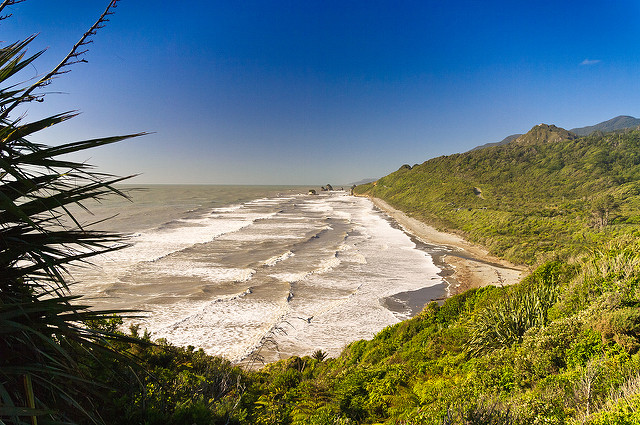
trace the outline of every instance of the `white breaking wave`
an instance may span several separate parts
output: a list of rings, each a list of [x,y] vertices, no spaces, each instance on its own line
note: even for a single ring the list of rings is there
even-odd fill
[[[209,217],[188,220],[189,222],[198,223],[200,226],[189,226],[165,228],[161,227],[151,231],[139,233],[128,240],[131,246],[121,250],[106,254],[102,257],[103,265],[110,263],[116,263],[120,271],[140,263],[157,261],[167,256],[198,244],[206,243],[225,235],[231,234],[249,226],[258,219],[265,219],[272,217],[275,213],[260,214],[256,213],[248,213],[241,216],[235,215],[228,217]]]
[[[175,266],[171,268],[160,268],[155,272],[159,275],[181,277],[197,277],[201,279],[212,283],[229,281],[236,282],[244,282],[249,281],[256,272],[255,270],[247,268],[243,269],[237,268],[215,267],[210,265],[206,267],[192,262],[180,262],[172,264]]]
[[[310,272],[300,272],[298,273],[284,273],[270,274],[269,276],[279,280],[283,282],[292,283],[298,282],[303,280],[312,273]]]
[[[318,268],[313,271],[312,273],[318,274],[327,273],[329,272],[340,265],[341,261],[341,260],[334,256],[334,257],[327,259],[322,261]]]
[[[295,255],[292,251],[288,251],[283,254],[279,256],[275,256],[268,259],[262,264],[266,266],[270,267]]]
[[[292,283],[298,282],[303,280],[314,274],[322,274],[327,273],[331,271],[336,267],[340,265],[341,260],[334,256],[327,259],[322,260],[318,266],[314,269],[309,271],[304,272],[292,273],[282,273],[270,274],[270,276],[279,280],[283,282]]]
[[[232,206],[215,208],[211,211],[214,213],[225,213],[234,212],[239,210],[244,207],[241,205],[234,205]]]

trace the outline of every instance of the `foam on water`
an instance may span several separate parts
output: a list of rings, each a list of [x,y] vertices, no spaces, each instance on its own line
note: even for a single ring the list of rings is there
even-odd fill
[[[327,273],[331,271],[336,267],[340,265],[341,260],[334,256],[327,259],[322,260],[316,267],[310,270],[305,272],[291,273],[282,273],[270,274],[269,276],[279,280],[283,282],[292,283],[300,281],[305,279],[311,275],[316,274],[320,274]]]
[[[257,271],[250,269],[229,268],[223,267],[216,267],[212,265],[203,266],[200,264],[192,262],[174,262],[172,268],[160,267],[156,271],[159,275],[181,277],[197,277],[209,282],[223,282],[227,281],[238,282],[248,282]]]
[[[229,233],[219,237],[220,240],[235,241],[259,241],[280,239],[284,240],[289,239],[296,239],[300,238],[300,235],[292,234],[265,234],[257,233],[247,234],[233,233]]]
[[[185,225],[179,226],[165,226],[132,235],[127,242],[131,244],[131,247],[109,253],[96,259],[95,263],[112,270],[119,274],[135,265],[146,262],[155,262],[175,253],[198,244],[204,244],[222,236],[231,234],[251,225],[255,220],[271,218],[275,213],[247,213],[241,216],[236,214],[224,216],[213,216],[184,220]]]
[[[270,274],[269,276],[274,278],[280,281],[288,283],[294,283],[303,280],[312,273],[310,272],[299,272],[297,273],[284,273]]]
[[[330,205],[325,202],[321,201],[309,201],[300,207],[304,210],[315,212],[328,213],[332,213],[333,209]]]
[[[331,258],[323,260],[322,261],[318,267],[312,272],[321,274],[323,273],[327,273],[340,265],[341,261],[340,259],[339,259],[335,256],[331,257]]]
[[[215,208],[211,211],[214,213],[225,213],[234,212],[242,208],[242,205],[232,205],[234,206],[222,207]]]
[[[351,213],[345,211],[341,211],[337,210],[334,209],[332,212],[332,217],[349,221],[351,220]]]
[[[251,224],[253,218],[238,219],[210,218],[201,220],[202,226],[184,226],[177,228],[159,229],[137,234],[128,241],[136,248],[117,251],[106,256],[110,261],[136,263],[146,261],[155,261],[172,253],[197,244],[207,242],[221,235],[236,231]]]
[[[283,261],[295,255],[292,251],[288,251],[283,254],[278,256],[276,256],[272,257],[266,260],[263,264],[265,266],[271,267],[282,261]]]

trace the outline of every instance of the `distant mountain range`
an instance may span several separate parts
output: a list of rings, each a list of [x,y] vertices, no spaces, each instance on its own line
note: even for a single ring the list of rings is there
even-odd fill
[[[370,183],[375,181],[379,179],[377,178],[366,178],[355,182],[349,183],[349,186],[354,185],[360,185]]]
[[[640,119],[629,116],[619,116],[592,126],[588,126],[584,127],[571,129],[570,131],[580,136],[585,136],[597,131],[608,132],[630,128],[634,128],[640,126]]]
[[[471,149],[469,152],[475,151],[494,146],[501,146],[512,142],[519,145],[532,145],[541,142],[555,142],[565,140],[570,140],[591,134],[597,131],[604,133],[632,128],[640,128],[640,119],[630,116],[621,115],[606,121],[590,126],[575,128],[568,130],[552,125],[542,124],[534,126],[527,134],[515,134],[508,136],[499,142],[488,143]],[[372,182],[378,179],[369,178],[353,183],[355,185],[361,185]]]
[[[561,138],[566,139],[571,138],[575,138],[575,136],[585,136],[597,131],[600,131],[604,133],[619,130],[630,128],[636,128],[640,126],[640,119],[629,116],[618,116],[609,120],[590,126],[571,129],[567,132],[574,135],[574,137],[568,137],[569,135],[563,133]],[[489,143],[470,149],[473,151],[493,146],[500,146],[511,142],[523,136],[523,134],[513,134],[498,142]],[[550,126],[565,132],[568,131],[554,126]]]

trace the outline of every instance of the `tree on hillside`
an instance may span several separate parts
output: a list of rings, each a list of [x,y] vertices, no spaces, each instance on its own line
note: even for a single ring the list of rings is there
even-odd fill
[[[614,197],[610,194],[606,194],[596,198],[592,204],[592,214],[594,219],[594,223],[595,227],[601,229],[607,226],[609,222],[611,214],[619,208],[619,206]]]
[[[113,186],[124,178],[95,172],[90,165],[65,159],[64,155],[119,141],[136,135],[109,137],[49,146],[33,142],[32,137],[40,131],[74,117],[76,113],[66,112],[28,123],[24,116],[15,117],[16,108],[29,102],[45,100],[43,88],[68,70],[70,65],[81,62],[91,37],[106,24],[118,0],[113,0],[95,23],[55,68],[36,81],[16,85],[24,68],[32,64],[44,51],[27,56],[27,49],[35,36],[0,47],[0,423],[17,424],[73,423],[79,420],[101,423],[92,402],[96,387],[85,374],[105,352],[110,353],[109,340],[125,338],[114,333],[88,328],[84,323],[109,317],[112,312],[92,311],[79,303],[79,295],[70,295],[67,268],[71,263],[87,261],[90,257],[123,247],[121,235],[95,231],[83,227],[69,211],[69,207],[91,199],[99,200],[110,194],[125,195]],[[11,16],[7,8],[25,0],[4,0],[0,5],[0,16],[5,19]]]

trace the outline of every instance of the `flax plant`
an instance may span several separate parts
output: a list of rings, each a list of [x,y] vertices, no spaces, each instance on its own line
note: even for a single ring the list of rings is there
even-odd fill
[[[42,50],[28,57],[27,48],[35,36],[0,47],[0,424],[45,424],[49,423],[102,422],[94,407],[95,383],[88,372],[99,365],[100,360],[118,354],[111,348],[113,340],[127,339],[120,334],[88,328],[85,323],[108,318],[114,312],[90,310],[79,302],[80,296],[70,294],[68,280],[68,265],[88,261],[89,257],[123,248],[122,235],[91,230],[80,224],[69,211],[70,206],[81,206],[88,200],[99,200],[111,194],[127,196],[113,186],[125,178],[95,172],[90,165],[65,159],[64,155],[120,141],[137,135],[110,137],[48,146],[32,141],[32,137],[38,132],[76,116],[74,112],[61,113],[30,123],[24,117],[14,118],[16,108],[30,102],[44,100],[44,88],[57,77],[69,71],[69,65],[84,61],[83,56],[92,36],[107,22],[118,0],[113,0],[95,23],[56,67],[39,79],[16,84],[22,70],[43,54]],[[0,6],[0,20],[10,17],[6,9],[25,0],[5,0]]]
[[[521,342],[526,331],[531,328],[545,326],[548,321],[548,311],[557,298],[557,286],[551,282],[544,282],[540,286],[526,290],[513,291],[504,295],[501,299],[496,300],[494,304],[487,306],[468,323],[469,337],[467,348],[471,353],[478,354],[497,349],[506,348]]]

